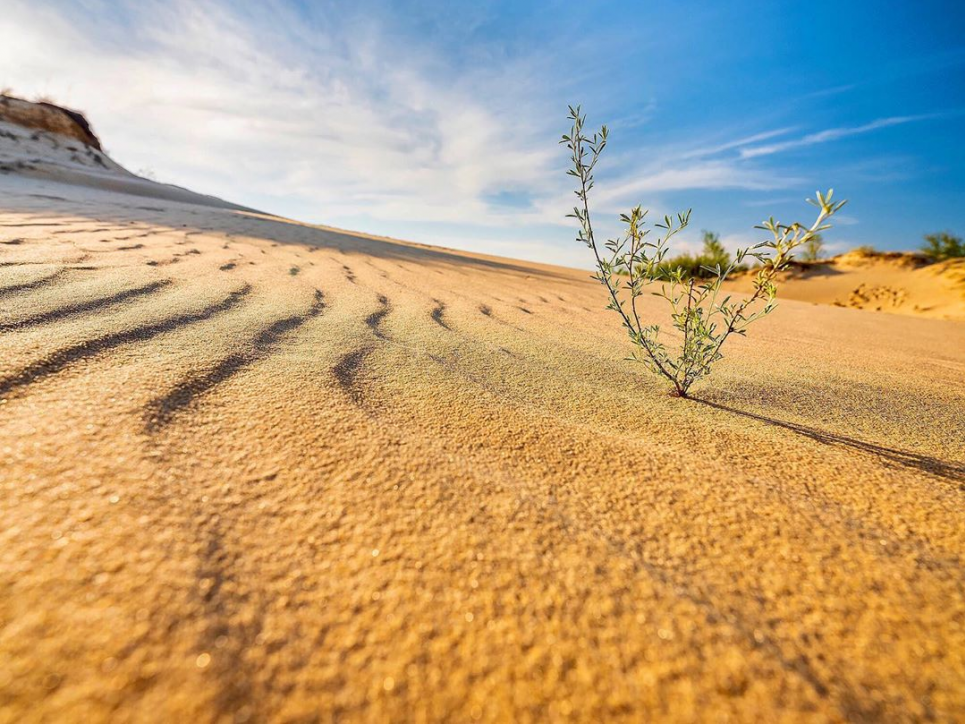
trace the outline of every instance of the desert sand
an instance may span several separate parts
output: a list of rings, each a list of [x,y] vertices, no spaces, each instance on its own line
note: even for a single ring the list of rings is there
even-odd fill
[[[68,158],[41,136],[42,162],[16,168],[21,140],[4,145],[10,165],[0,187],[0,722],[284,721],[783,721],[962,720],[965,716],[965,323],[783,300],[776,312],[729,346],[718,370],[686,400],[669,397],[660,381],[624,360],[628,343],[588,272],[457,252],[317,227],[241,210]]]
[[[849,308],[933,318],[965,321],[965,259],[953,259],[931,264],[918,254],[894,252],[863,252],[855,250],[817,263],[796,263],[780,278],[780,294],[782,298]],[[730,289],[746,293],[752,292],[754,275],[753,270],[736,278],[727,285]]]

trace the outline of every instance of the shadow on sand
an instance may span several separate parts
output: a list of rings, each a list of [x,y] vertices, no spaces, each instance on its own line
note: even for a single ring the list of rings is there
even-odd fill
[[[706,400],[695,398],[690,398],[695,402],[717,409],[788,430],[826,445],[840,445],[877,456],[889,463],[938,476],[959,483],[959,489],[965,491],[965,466],[918,453],[901,450],[863,441],[853,438],[771,418]]]

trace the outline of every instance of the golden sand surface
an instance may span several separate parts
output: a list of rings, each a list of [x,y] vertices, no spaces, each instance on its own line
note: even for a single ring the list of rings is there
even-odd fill
[[[795,265],[778,279],[782,298],[870,311],[965,321],[965,259],[953,259],[930,264],[918,255],[905,253],[875,252],[869,254],[853,251],[819,263]],[[727,288],[745,293],[752,292],[755,273],[751,271],[726,283]]]
[[[965,324],[785,301],[748,335],[728,342],[727,357],[690,400],[671,398],[661,382],[624,360],[628,343],[589,273],[388,241],[227,210],[40,182],[1,188],[0,230],[0,722],[629,721],[962,721],[965,717]]]

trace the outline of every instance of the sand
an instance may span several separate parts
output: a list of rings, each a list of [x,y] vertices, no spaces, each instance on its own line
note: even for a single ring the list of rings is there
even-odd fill
[[[589,273],[377,239],[235,210],[120,192],[109,183],[63,184],[37,169],[0,178],[0,722],[321,721],[962,720],[965,716],[965,446],[965,323],[785,301],[746,338],[730,341],[716,373],[684,401],[625,359],[627,342]]]
[[[852,251],[818,263],[795,264],[780,280],[780,296],[784,298],[848,308],[932,318],[965,321],[965,259],[954,259],[930,264],[918,254],[888,252],[864,253]],[[730,289],[746,293],[752,292],[754,273],[750,272],[726,284]]]

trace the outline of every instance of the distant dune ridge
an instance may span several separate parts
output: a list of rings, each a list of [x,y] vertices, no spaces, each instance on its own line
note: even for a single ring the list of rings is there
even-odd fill
[[[101,148],[100,142],[86,118],[81,113],[46,102],[35,103],[0,94],[0,173],[15,173],[32,178],[45,179],[128,194],[238,210],[253,210],[210,196],[196,193],[173,185],[159,183],[133,174],[111,159]]]
[[[27,129],[49,132],[76,140],[98,151],[102,150],[100,142],[83,114],[45,101],[31,102],[6,94],[0,94],[0,119]]]
[[[944,319],[965,320],[965,259],[954,259],[931,264],[922,254],[895,252],[874,252],[854,250],[820,262],[797,262],[784,274],[779,290],[779,297],[842,307]],[[731,288],[746,292],[751,291],[753,275],[748,274],[730,284]]]
[[[625,361],[627,340],[606,309],[605,291],[582,271],[429,247],[294,222],[134,176],[115,163],[48,107],[16,111],[51,128],[26,127],[0,105],[0,722],[29,721],[733,721],[960,721],[965,719],[965,383],[965,325],[955,301],[959,264],[921,266],[907,257],[841,258],[791,271],[777,311],[733,347],[692,401],[668,397],[661,383]],[[642,313],[665,324],[661,305],[649,299]]]

